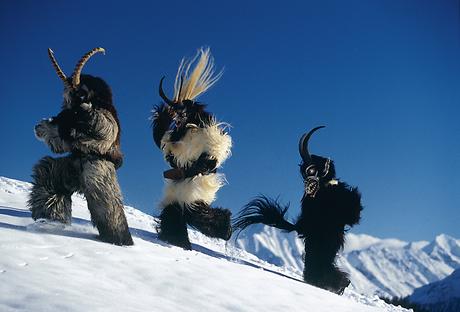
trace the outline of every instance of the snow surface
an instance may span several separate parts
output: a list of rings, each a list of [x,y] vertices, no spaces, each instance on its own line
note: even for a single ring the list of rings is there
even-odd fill
[[[166,244],[158,240],[155,228],[156,219],[130,207],[124,207],[135,244],[129,247],[121,247],[101,242],[97,238],[97,231],[91,226],[85,200],[80,196],[73,196],[73,217],[71,226],[50,222],[33,221],[26,207],[26,202],[30,184],[0,176],[0,311],[186,311],[408,311],[387,304],[375,297],[367,297],[347,288],[344,296],[339,296],[299,281],[302,276],[290,270],[274,266],[244,251],[222,241],[210,239],[194,231],[190,231],[194,251],[186,251]]]
[[[396,239],[381,239],[363,234],[355,234],[349,233],[346,237],[346,242],[344,250],[338,258],[338,265],[349,273],[352,284],[351,288],[358,292],[369,295],[376,294],[380,296],[391,297],[395,296],[402,297],[410,295],[415,289],[427,284],[438,281],[452,273],[455,269],[460,268],[460,241],[444,234],[437,236],[434,241],[407,242]],[[293,274],[301,274],[303,267],[302,255],[304,251],[304,246],[295,233],[287,233],[271,227],[260,225],[255,225],[242,232],[236,242],[237,246],[249,252],[270,263],[283,267]]]

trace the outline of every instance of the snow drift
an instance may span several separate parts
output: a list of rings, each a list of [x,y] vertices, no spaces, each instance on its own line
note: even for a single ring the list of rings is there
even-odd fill
[[[120,247],[101,242],[97,238],[97,232],[91,225],[85,201],[81,196],[73,196],[73,218],[71,226],[48,222],[33,221],[25,205],[30,184],[16,180],[0,177],[0,311],[215,311],[407,311],[401,308],[389,305],[375,297],[367,297],[348,289],[342,297],[300,282],[301,276],[295,272],[269,264],[242,250],[218,240],[209,239],[194,231],[189,232],[194,251],[186,251],[163,243],[157,239],[155,218],[130,207],[124,207],[136,245],[128,247]]]

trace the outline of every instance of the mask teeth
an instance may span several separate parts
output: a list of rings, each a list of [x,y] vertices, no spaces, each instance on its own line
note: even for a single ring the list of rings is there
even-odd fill
[[[309,177],[305,183],[305,190],[308,196],[314,198],[316,194],[319,189],[319,179],[315,177]]]

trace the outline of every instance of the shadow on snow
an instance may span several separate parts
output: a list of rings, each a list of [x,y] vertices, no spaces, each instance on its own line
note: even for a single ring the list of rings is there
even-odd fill
[[[75,229],[57,222],[47,222],[40,223],[40,220],[28,225],[18,225],[0,222],[0,228],[22,231],[49,234],[82,239],[86,239],[99,242],[97,234],[75,231]],[[303,281],[266,268],[246,260],[229,256],[200,245],[192,243],[192,247],[193,251],[199,252],[214,258],[226,260],[235,263],[266,271],[298,282],[303,282]],[[149,242],[165,247],[174,247],[160,240],[157,233],[151,232],[146,230],[130,227],[131,234],[136,237]],[[31,218],[31,212],[15,208],[2,206],[4,207],[0,207],[0,215],[4,215],[21,218]],[[72,217],[72,225],[90,226],[93,227],[91,221],[80,218]]]

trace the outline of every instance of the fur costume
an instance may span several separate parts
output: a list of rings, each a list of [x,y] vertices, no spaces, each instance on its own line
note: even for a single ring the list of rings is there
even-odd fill
[[[47,144],[54,153],[68,153],[68,155],[60,158],[44,157],[33,167],[33,187],[28,202],[34,220],[41,218],[71,224],[71,195],[75,192],[81,192],[86,198],[92,221],[99,231],[100,238],[104,241],[119,245],[132,245],[133,243],[123,209],[122,196],[115,171],[122,165],[122,154],[120,148],[120,125],[115,108],[112,103],[112,94],[109,86],[100,78],[81,74],[82,68],[93,54],[105,51],[101,48],[96,48],[85,54],[77,65],[71,78],[67,78],[57,63],[51,50],[48,51],[52,63],[65,86],[62,110],[57,116],[42,121],[34,127],[36,137]]]
[[[162,85],[164,77],[160,80],[159,93],[165,102],[155,108],[152,115],[153,127],[153,137],[156,144],[162,151],[165,159],[172,168],[164,172],[165,184],[164,196],[159,208],[161,212],[160,216],[159,237],[163,240],[186,249],[191,249],[191,244],[188,237],[187,225],[194,227],[207,236],[221,238],[227,240],[231,237],[230,213],[228,209],[210,207],[217,192],[225,183],[225,178],[223,174],[216,171],[229,156],[232,143],[231,138],[225,130],[226,124],[217,122],[214,116],[205,110],[205,105],[194,100],[213,85],[220,77],[222,73],[214,74],[214,63],[209,49],[200,49],[196,57],[189,61],[182,61],[176,77],[173,100],[168,99],[163,91]],[[195,68],[190,69],[195,62]]]
[[[341,294],[350,282],[347,275],[335,266],[335,260],[337,253],[343,246],[346,226],[353,226],[359,222],[362,208],[361,201],[361,196],[357,188],[336,179],[335,167],[333,161],[317,155],[310,155],[308,151],[308,141],[314,131],[322,127],[313,128],[308,134],[303,135],[299,144],[299,150],[302,160],[300,167],[300,172],[304,181],[305,189],[301,202],[301,212],[296,222],[292,223],[285,219],[285,215],[288,209],[288,205],[283,207],[276,201],[263,196],[258,197],[245,206],[234,221],[234,229],[240,231],[252,224],[261,223],[279,228],[288,232],[296,231],[303,240],[305,245],[304,270],[304,279],[307,283]]]

